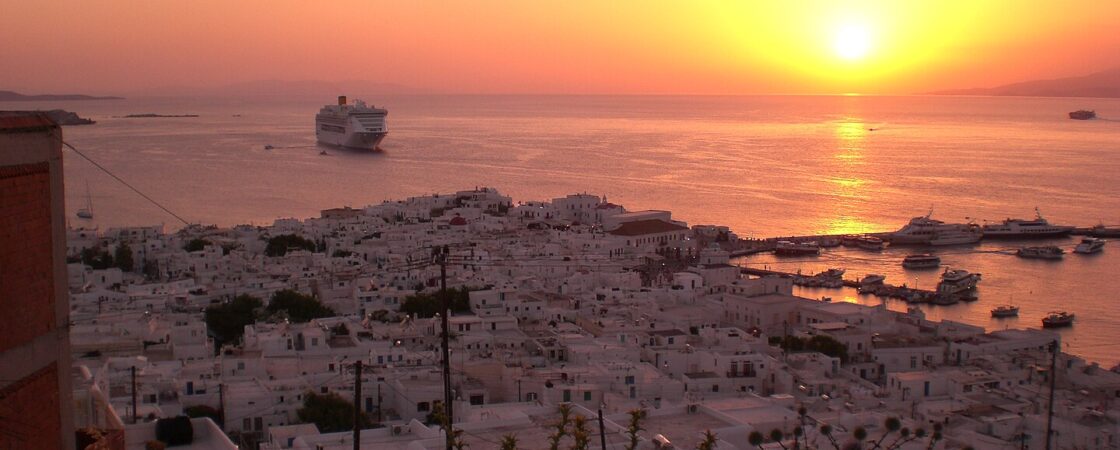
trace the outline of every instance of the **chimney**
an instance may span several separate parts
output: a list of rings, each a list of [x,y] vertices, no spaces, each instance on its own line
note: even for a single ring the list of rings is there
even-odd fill
[[[338,96],[338,104],[341,105],[345,105],[347,104],[347,100],[346,96]]]

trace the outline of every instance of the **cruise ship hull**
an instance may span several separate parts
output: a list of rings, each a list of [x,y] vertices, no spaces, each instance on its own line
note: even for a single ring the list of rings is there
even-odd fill
[[[1061,237],[1069,235],[1073,231],[1073,227],[1059,227],[1054,229],[1042,230],[1019,231],[1007,230],[991,230],[985,229],[983,232],[983,238],[988,239],[1017,239],[1046,238]]]
[[[325,131],[318,131],[317,138],[319,143],[327,145],[354,149],[369,150],[375,150],[388,133],[366,133],[362,132],[340,133]]]

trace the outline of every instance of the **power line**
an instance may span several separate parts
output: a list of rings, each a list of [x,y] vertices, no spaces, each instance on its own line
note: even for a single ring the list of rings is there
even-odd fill
[[[115,174],[80,151],[69,143],[63,140],[61,136],[52,134],[65,146],[92,164],[96,167],[110,176],[140,196],[183,223],[185,225],[190,225],[190,223],[155,200],[130,184]]]

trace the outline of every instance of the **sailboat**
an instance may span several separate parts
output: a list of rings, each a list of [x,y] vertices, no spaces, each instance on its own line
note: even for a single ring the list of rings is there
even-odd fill
[[[93,211],[91,198],[89,188],[88,181],[86,182],[87,186],[86,207],[78,209],[77,214],[76,212],[77,217],[84,219],[93,219]]]

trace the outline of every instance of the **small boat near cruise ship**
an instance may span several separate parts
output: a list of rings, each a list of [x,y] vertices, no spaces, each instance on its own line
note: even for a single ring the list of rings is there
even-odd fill
[[[929,254],[912,254],[905,257],[902,262],[902,267],[909,269],[919,269],[936,268],[940,266],[941,262],[941,258],[935,255]]]
[[[997,318],[1017,317],[1019,313],[1020,307],[1012,305],[999,305],[991,310],[991,316]]]
[[[982,228],[984,238],[1032,238],[1055,237],[1068,235],[1074,230],[1075,226],[1052,225],[1043,217],[1039,209],[1035,208],[1037,218],[1030,220],[1008,218],[998,224],[985,224]]]
[[[1044,328],[1054,328],[1071,326],[1075,317],[1074,314],[1063,311],[1056,311],[1054,312],[1050,312],[1047,316],[1042,319],[1042,324]]]
[[[366,150],[376,150],[379,144],[387,134],[386,117],[388,113],[386,109],[367,106],[362,100],[356,100],[353,105],[347,104],[347,96],[338,96],[338,105],[325,105],[316,116],[316,136],[319,143],[335,146]]]
[[[1031,247],[1024,247],[1017,250],[1016,255],[1023,258],[1044,259],[1062,259],[1064,255],[1064,250],[1056,246],[1035,246]]]
[[[1095,119],[1096,115],[1094,110],[1077,110],[1069,113],[1069,118],[1076,120],[1086,120]]]
[[[1106,241],[1103,239],[1091,237],[1086,237],[1074,248],[1073,252],[1081,254],[1090,254],[1097,253],[1103,250]]]

